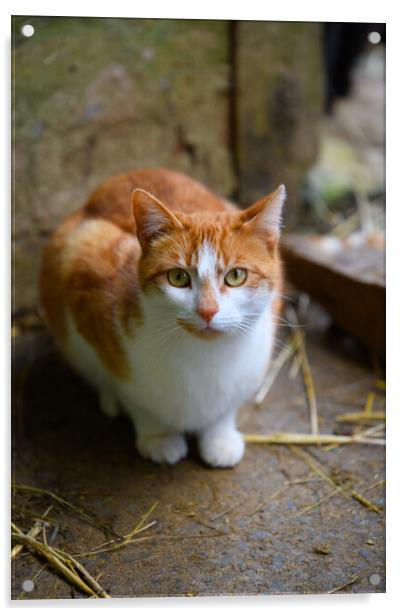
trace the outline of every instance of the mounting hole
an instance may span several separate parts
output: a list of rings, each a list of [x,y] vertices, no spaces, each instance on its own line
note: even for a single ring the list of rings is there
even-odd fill
[[[25,592],[32,592],[34,589],[34,583],[32,580],[28,579],[23,582],[22,587]]]
[[[35,31],[33,26],[30,24],[24,24],[26,25],[22,26],[21,31],[22,35],[26,37],[31,37],[33,36]]]
[[[372,574],[369,579],[371,585],[377,586],[379,585],[381,580],[380,575],[376,574]]]
[[[367,37],[368,40],[371,44],[376,45],[380,43],[381,41],[381,37],[380,33],[376,31],[373,31],[369,33]]]

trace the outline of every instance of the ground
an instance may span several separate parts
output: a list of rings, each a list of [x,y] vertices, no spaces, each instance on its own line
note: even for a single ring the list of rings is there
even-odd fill
[[[112,597],[351,592],[385,592],[384,447],[355,444],[332,448],[248,444],[243,461],[235,469],[215,470],[203,465],[192,442],[188,459],[174,466],[157,466],[140,458],[135,449],[133,431],[127,418],[108,419],[99,412],[95,395],[64,363],[45,329],[25,330],[14,337],[13,476],[19,487],[13,494],[13,519],[26,532],[33,526],[35,515],[43,514],[51,503],[53,507],[48,514],[47,541],[71,554],[83,554],[114,538],[88,522],[79,512],[61,507],[51,497],[25,491],[20,485],[33,486],[56,493],[120,536],[129,533],[156,502],[146,522],[155,522],[132,543],[113,551],[76,557]],[[343,427],[334,417],[340,413],[363,410],[369,391],[376,393],[374,408],[384,410],[384,395],[376,386],[376,376],[363,354],[352,341],[333,329],[315,307],[305,329],[307,350],[316,389],[321,433],[333,433]],[[302,376],[289,379],[289,363],[283,367],[261,408],[242,408],[238,424],[244,433],[309,432],[309,415]],[[12,563],[12,597],[36,599],[84,597],[35,555],[25,550]],[[25,580],[34,580],[33,592],[22,591]],[[288,329],[282,328],[282,340],[288,336]],[[321,471],[335,483],[330,484]]]

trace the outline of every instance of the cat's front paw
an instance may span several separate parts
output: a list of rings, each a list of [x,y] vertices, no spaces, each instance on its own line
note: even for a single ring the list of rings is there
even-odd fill
[[[139,452],[143,457],[151,460],[157,463],[163,463],[174,464],[187,455],[188,448],[185,438],[179,434],[174,434],[170,435],[167,435],[147,437],[144,436],[137,439],[137,448]]]
[[[216,467],[232,467],[239,463],[243,456],[245,448],[245,444],[243,439],[241,433],[236,430],[233,430],[215,435],[205,435],[200,441],[200,453],[204,461],[211,466]]]

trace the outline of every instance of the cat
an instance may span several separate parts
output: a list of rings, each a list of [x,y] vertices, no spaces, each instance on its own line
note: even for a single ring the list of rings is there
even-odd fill
[[[71,215],[57,228],[45,247],[40,274],[40,300],[45,319],[58,344],[71,364],[98,392],[101,411],[114,418],[122,408],[134,422],[137,448],[142,456],[158,463],[174,464],[187,455],[186,432],[196,435],[202,460],[212,467],[233,467],[244,457],[244,441],[236,426],[236,413],[240,406],[251,399],[261,385],[269,365],[275,334],[275,325],[281,302],[282,268],[278,247],[281,213],[286,193],[283,185],[244,211],[215,195],[200,183],[178,172],[155,168],[137,170],[111,178],[94,192],[83,207]]]

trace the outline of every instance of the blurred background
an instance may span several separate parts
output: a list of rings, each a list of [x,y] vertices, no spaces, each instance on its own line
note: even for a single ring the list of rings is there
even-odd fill
[[[111,175],[142,166],[166,166],[188,173],[219,193],[245,207],[283,182],[288,188],[286,230],[315,229],[325,234],[348,218],[347,233],[360,229],[362,217],[371,230],[383,228],[384,192],[384,108],[385,24],[293,23],[143,19],[32,17],[13,17],[14,205],[13,243],[14,257],[14,313],[32,309],[37,303],[37,276],[42,246],[52,230],[67,214],[80,207],[92,190]],[[24,36],[22,29],[27,23],[35,28],[33,36]]]

